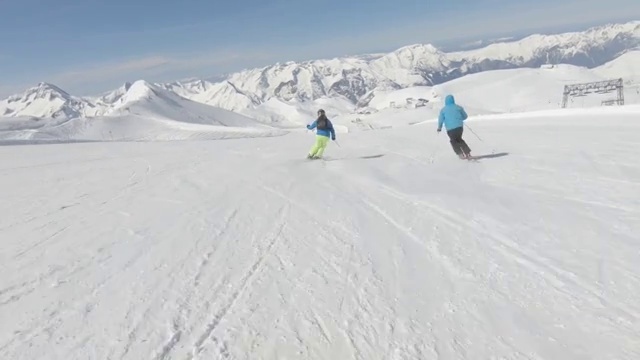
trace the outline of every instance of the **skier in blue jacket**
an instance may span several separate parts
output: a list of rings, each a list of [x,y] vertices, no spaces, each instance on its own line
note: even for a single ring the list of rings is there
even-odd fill
[[[450,140],[451,145],[455,153],[462,159],[467,159],[471,158],[471,151],[469,147],[462,137],[464,126],[464,122],[468,117],[463,107],[456,104],[453,96],[448,94],[445,98],[445,105],[440,111],[437,131],[441,132],[443,124],[445,126]]]
[[[320,109],[317,113],[318,117],[311,125],[307,125],[307,129],[310,130],[317,128],[316,135],[316,141],[309,153],[307,157],[309,159],[317,159],[321,158],[328,143],[330,136],[332,141],[336,141],[335,131],[333,125],[326,115],[324,110]]]

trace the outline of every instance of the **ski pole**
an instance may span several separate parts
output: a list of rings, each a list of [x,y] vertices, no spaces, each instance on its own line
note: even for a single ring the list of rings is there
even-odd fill
[[[465,125],[479,140],[484,143],[484,141],[469,127],[466,123]],[[495,154],[495,148],[492,148],[492,153]]]
[[[480,141],[485,142],[472,130],[474,129],[471,129],[466,123],[465,125]]]

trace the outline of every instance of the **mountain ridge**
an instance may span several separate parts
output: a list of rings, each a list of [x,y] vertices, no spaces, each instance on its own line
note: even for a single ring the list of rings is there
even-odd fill
[[[255,109],[273,99],[293,104],[319,100],[325,98],[341,98],[353,105],[354,110],[368,107],[368,99],[373,91],[381,89],[399,89],[417,86],[434,86],[467,75],[485,71],[525,67],[538,67],[544,64],[568,64],[592,68],[607,63],[627,51],[640,47],[640,20],[625,23],[604,25],[590,28],[584,31],[548,35],[534,34],[518,40],[491,44],[479,49],[446,53],[431,44],[410,44],[388,53],[367,54],[297,62],[285,61],[262,67],[232,73],[222,80],[215,82],[202,79],[153,84],[190,100],[236,112]],[[25,93],[11,96],[0,102],[0,116],[29,116],[59,118],[100,116],[108,113],[115,102],[126,93],[132,83],[127,83],[115,90],[95,97],[75,97],[52,84],[40,83],[37,87],[28,89]]]

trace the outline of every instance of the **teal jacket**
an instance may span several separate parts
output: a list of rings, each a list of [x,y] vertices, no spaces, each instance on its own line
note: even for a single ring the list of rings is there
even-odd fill
[[[464,126],[464,121],[468,117],[463,107],[455,104],[455,100],[452,95],[448,95],[445,99],[445,106],[441,110],[439,116],[438,126],[438,130],[441,130],[443,125],[444,125],[447,131],[449,131]]]

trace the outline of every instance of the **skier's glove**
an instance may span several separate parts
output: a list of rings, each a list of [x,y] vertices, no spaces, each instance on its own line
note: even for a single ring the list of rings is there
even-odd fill
[[[439,134],[441,132],[441,128],[438,128],[437,131]]]
[[[335,141],[336,140],[335,135],[333,138],[332,136],[332,141]]]

